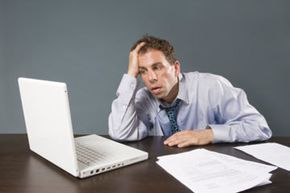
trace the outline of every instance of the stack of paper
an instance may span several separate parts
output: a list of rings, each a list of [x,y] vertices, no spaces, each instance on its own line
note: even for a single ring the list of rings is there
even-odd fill
[[[250,145],[235,147],[235,148],[245,152],[253,156],[266,162],[270,163],[286,170],[290,171],[290,148],[286,146],[276,143],[263,143],[261,144]]]
[[[169,173],[194,192],[197,193],[201,192],[206,193],[212,192],[217,193],[229,193],[238,192],[249,189],[253,187],[272,183],[269,180],[271,176],[270,172],[276,169],[276,167],[240,159],[230,156],[202,149],[195,150],[183,153],[158,157],[157,165],[158,164]]]

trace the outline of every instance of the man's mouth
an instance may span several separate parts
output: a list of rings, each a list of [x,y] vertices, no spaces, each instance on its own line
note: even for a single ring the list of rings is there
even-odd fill
[[[161,91],[161,87],[153,87],[150,89],[152,93],[156,95],[160,93]]]

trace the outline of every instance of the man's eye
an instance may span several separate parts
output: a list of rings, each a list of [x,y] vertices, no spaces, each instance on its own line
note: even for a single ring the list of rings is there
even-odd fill
[[[145,74],[145,70],[139,70],[139,74]]]
[[[160,70],[161,69],[160,66],[157,66],[153,67],[153,70]]]

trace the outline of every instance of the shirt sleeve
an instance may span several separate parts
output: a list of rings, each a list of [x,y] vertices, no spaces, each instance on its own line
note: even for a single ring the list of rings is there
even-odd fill
[[[213,143],[226,142],[242,142],[259,141],[263,141],[268,139],[273,135],[265,119],[253,106],[249,104],[247,97],[244,91],[241,89],[233,87],[230,82],[225,79],[221,78],[218,82],[217,86],[213,90],[212,95],[214,98],[213,100],[215,104],[215,116],[218,124],[211,124],[208,126],[212,128],[214,134],[214,138]]]
[[[136,78],[126,74],[124,74],[117,90],[117,98],[112,102],[111,111],[108,122],[109,124],[109,134],[113,139],[120,140],[127,140],[131,141],[135,140],[139,140],[147,136],[147,132],[146,127],[138,118],[136,110],[135,100],[135,96],[137,91],[137,83],[138,83]]]

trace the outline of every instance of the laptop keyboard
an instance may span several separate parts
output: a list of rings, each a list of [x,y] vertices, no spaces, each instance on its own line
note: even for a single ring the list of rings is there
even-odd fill
[[[78,161],[79,161],[84,164],[89,166],[90,165],[96,162],[98,162],[104,160],[105,160],[105,155],[100,153],[101,152],[97,152],[94,150],[81,144],[76,142],[75,144],[76,146],[77,157]]]

